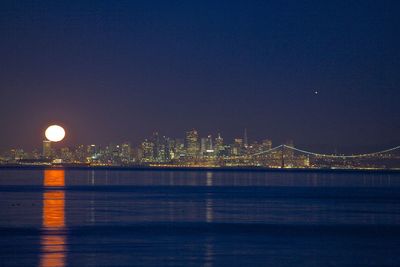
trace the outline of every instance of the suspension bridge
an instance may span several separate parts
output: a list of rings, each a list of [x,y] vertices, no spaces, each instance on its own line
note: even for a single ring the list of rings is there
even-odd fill
[[[275,147],[268,150],[252,154],[251,155],[251,156],[255,156],[264,154],[272,152],[272,151],[281,150],[287,149],[299,152],[305,154],[319,157],[330,158],[343,158],[341,159],[350,158],[359,158],[375,156],[394,151],[400,149],[400,146],[398,146],[387,149],[380,151],[370,153],[360,154],[343,155],[333,154],[324,154],[307,151],[283,144],[280,145]]]
[[[248,154],[247,157],[260,165],[278,167],[284,168],[289,167],[339,167],[350,168],[354,167],[367,168],[400,168],[400,146],[397,146],[374,152],[358,154],[328,154],[318,153],[297,148],[284,144],[280,145],[264,151]]]

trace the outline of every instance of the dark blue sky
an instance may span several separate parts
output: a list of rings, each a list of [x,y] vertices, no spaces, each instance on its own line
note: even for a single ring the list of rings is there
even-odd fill
[[[31,148],[40,146],[44,128],[51,123],[60,123],[66,127],[68,136],[64,144],[121,142],[127,140],[135,144],[155,130],[165,135],[181,137],[186,129],[196,128],[204,135],[220,131],[227,139],[242,135],[243,128],[247,127],[250,139],[271,138],[275,144],[290,138],[302,146],[331,144],[338,147],[356,145],[398,145],[400,141],[400,1],[296,1],[64,1],[0,1],[0,64],[0,148],[19,147]]]

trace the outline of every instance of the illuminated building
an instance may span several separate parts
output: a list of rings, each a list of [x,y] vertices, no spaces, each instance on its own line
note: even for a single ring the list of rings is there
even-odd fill
[[[141,146],[142,156],[142,162],[153,162],[154,160],[154,143],[146,139],[142,142]]]
[[[232,156],[232,152],[231,154],[232,148],[231,150],[232,146],[230,145],[227,144],[223,145],[223,146],[219,153],[221,157],[227,157]]]
[[[10,153],[12,160],[19,161],[17,160],[21,160],[27,157],[27,153],[25,153],[23,149],[11,149]]]
[[[197,131],[193,129],[193,130],[187,132],[186,135],[186,156],[189,157],[197,157],[199,154],[199,146],[198,135]]]
[[[167,153],[168,160],[172,160],[176,158],[177,158],[176,150],[175,145],[176,147],[176,141],[173,139],[167,138],[166,140],[167,144],[167,148],[168,154]]]
[[[201,138],[200,141],[200,153],[201,155],[205,154],[205,153],[207,149],[207,144],[206,146],[207,141],[206,139],[208,138]]]
[[[219,132],[218,135],[216,139],[215,140],[215,147],[214,149],[217,156],[220,156],[222,152],[224,149],[224,141]]]
[[[247,148],[248,146],[248,141],[247,130],[245,127],[244,132],[244,139],[243,137],[244,143],[244,147]]]
[[[87,153],[85,148],[84,145],[78,145],[75,149],[74,153],[74,157],[76,161],[81,162],[86,162],[87,160]]]
[[[400,147],[395,147],[391,149],[365,155],[365,154],[347,156],[335,154],[320,154],[303,150],[295,149],[293,141],[288,141],[273,148],[271,139],[265,139],[260,142],[254,141],[246,146],[247,141],[247,130],[245,129],[243,138],[237,138],[231,143],[225,142],[219,133],[213,141],[211,134],[203,138],[199,138],[198,132],[194,130],[186,132],[185,139],[175,139],[160,135],[155,131],[150,138],[144,140],[138,148],[133,149],[128,142],[118,145],[111,144],[107,146],[85,145],[79,145],[72,149],[64,147],[59,150],[54,149],[51,141],[43,140],[43,150],[40,154],[36,151],[29,153],[17,148],[9,150],[0,155],[1,164],[9,163],[18,164],[42,164],[46,165],[50,163],[55,165],[64,163],[79,164],[83,163],[95,166],[100,165],[127,165],[132,163],[156,166],[210,166],[214,167],[233,166],[260,166],[272,168],[392,168],[398,168],[400,159]]]
[[[131,162],[131,145],[128,143],[123,143],[121,146],[121,152],[120,157],[121,155],[121,160],[123,163],[127,163]]]
[[[61,148],[61,150],[60,157],[63,162],[73,162],[73,154],[68,147],[63,147],[65,148]]]
[[[43,147],[42,153],[43,157],[47,159],[51,159],[52,157],[52,153],[53,155],[52,150],[51,141],[45,140],[43,140],[43,145],[42,149]]]
[[[32,151],[32,158],[35,159],[40,159],[40,154],[39,150],[35,149]]]
[[[152,140],[153,146],[153,157],[154,161],[159,162],[163,161],[162,160],[162,148],[160,142],[160,140],[158,132],[153,132]]]
[[[184,158],[186,156],[186,152],[183,139],[175,139],[174,146],[174,150],[175,158]]]
[[[90,145],[88,145],[87,148],[87,155],[88,157],[95,158],[97,153],[97,150],[96,145],[92,144]]]
[[[200,152],[202,156],[209,155],[209,154],[214,152],[213,148],[212,137],[213,136],[209,135],[205,138],[201,138],[200,151]]]
[[[162,144],[161,148],[162,152],[161,155],[163,162],[169,162],[173,157],[173,141],[171,141],[169,137],[163,136],[161,139]],[[172,151],[172,156],[171,154]]]
[[[232,155],[237,156],[238,156],[242,155],[244,150],[244,146],[243,139],[237,138],[235,140],[234,138],[234,143],[232,147]]]
[[[272,147],[272,141],[268,139],[264,139],[261,144],[261,150],[263,151],[270,150]]]
[[[121,164],[121,152],[122,146],[110,143],[112,144],[107,145],[103,151],[101,151],[101,160],[103,163],[116,165]]]
[[[162,136],[159,140],[159,149],[157,161],[160,162],[168,162],[170,159],[170,153],[169,138],[165,137],[167,136]]]

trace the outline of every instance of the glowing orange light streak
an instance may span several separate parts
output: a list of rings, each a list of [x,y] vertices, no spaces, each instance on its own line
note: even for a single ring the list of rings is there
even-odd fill
[[[42,224],[44,231],[44,233],[41,238],[41,244],[42,252],[40,262],[40,267],[61,267],[65,266],[66,260],[66,237],[60,231],[65,230],[65,192],[62,190],[51,190],[60,187],[65,187],[65,174],[64,170],[44,170],[44,178],[43,182],[46,189],[50,189],[43,194],[43,209]]]

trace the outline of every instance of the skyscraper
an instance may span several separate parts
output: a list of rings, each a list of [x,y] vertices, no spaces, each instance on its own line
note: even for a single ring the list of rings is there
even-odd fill
[[[209,135],[205,138],[201,138],[200,152],[203,156],[209,153],[212,153],[213,151],[212,137],[213,136]]]
[[[244,146],[243,141],[244,140],[240,138],[236,138],[235,140],[234,138],[234,143],[232,149],[232,154],[236,156],[239,156],[243,154]]]
[[[247,132],[247,128],[245,128],[244,131],[244,141],[243,139],[244,143],[244,147],[247,148],[248,146],[248,139]]]
[[[153,132],[152,141],[153,145],[154,143],[153,150],[153,156],[155,161],[161,161],[161,155],[160,138],[158,132]]]
[[[197,157],[199,154],[200,149],[199,144],[198,135],[197,131],[193,129],[193,130],[187,132],[186,135],[186,156],[189,157]]]
[[[126,142],[121,145],[121,161],[124,163],[129,163],[131,160],[131,147],[130,143]]]
[[[218,157],[224,149],[224,146],[223,139],[220,134],[219,132],[218,135],[216,139],[215,140],[215,152]]]
[[[52,157],[52,150],[51,141],[45,140],[43,140],[43,145],[42,156],[47,159],[51,159]]]
[[[185,149],[184,140],[182,139],[175,139],[174,149],[175,157],[176,158],[181,158],[185,157],[186,153]]]
[[[145,162],[150,162],[154,161],[154,143],[145,139],[143,143],[142,141],[141,147],[142,153],[142,161]]]

